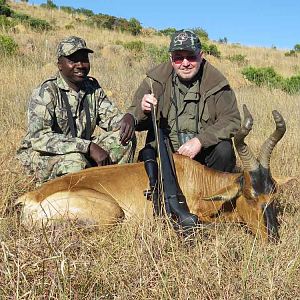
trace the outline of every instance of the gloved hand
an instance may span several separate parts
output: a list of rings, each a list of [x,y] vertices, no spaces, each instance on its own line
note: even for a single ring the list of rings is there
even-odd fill
[[[106,151],[98,145],[92,142],[91,143],[89,149],[89,156],[96,162],[98,166],[101,166],[108,165],[112,163],[111,159],[107,151]]]
[[[128,142],[134,137],[135,129],[135,122],[134,118],[131,114],[127,113],[126,113],[120,121],[120,140],[122,144],[123,145],[127,145]]]

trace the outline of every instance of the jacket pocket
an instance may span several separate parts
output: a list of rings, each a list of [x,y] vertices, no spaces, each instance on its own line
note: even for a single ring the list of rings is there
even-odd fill
[[[201,116],[201,120],[205,121],[206,122],[209,120],[210,116],[208,109],[208,107],[207,103],[205,103],[203,111]]]
[[[65,133],[68,131],[69,127],[68,120],[68,116],[67,109],[65,108],[58,108],[60,109],[56,109],[56,114],[57,124],[60,130]]]

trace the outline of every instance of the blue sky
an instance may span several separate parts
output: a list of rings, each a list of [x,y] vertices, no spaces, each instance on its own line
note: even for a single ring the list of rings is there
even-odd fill
[[[210,39],[215,40],[226,37],[229,43],[239,43],[243,45],[269,47],[275,46],[281,49],[292,49],[296,44],[300,44],[300,0],[229,0],[225,1],[219,0],[210,1],[192,0],[185,1],[153,0],[146,1],[140,0],[72,0],[54,0],[53,2],[59,6],[70,6],[76,8],[84,8],[93,10],[94,13],[101,13],[128,19],[133,17],[139,20],[143,27],[152,27],[156,29],[164,29],[170,27],[178,29],[200,27],[207,31]],[[47,0],[30,0],[29,2],[35,4],[45,3]]]

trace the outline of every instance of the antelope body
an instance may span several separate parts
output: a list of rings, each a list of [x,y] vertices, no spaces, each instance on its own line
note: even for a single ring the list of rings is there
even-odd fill
[[[282,117],[277,111],[273,111],[273,115],[276,125],[276,129],[263,145],[257,160],[243,140],[252,128],[252,117],[244,105],[245,120],[241,128],[234,138],[235,146],[243,164],[244,169],[243,173],[226,173],[213,170],[206,167],[195,161],[184,156],[174,154],[174,159],[179,185],[186,199],[191,212],[197,215],[202,222],[234,222],[246,224],[253,233],[257,233],[263,238],[278,238],[276,213],[273,208],[272,197],[276,192],[277,182],[272,178],[269,166],[272,150],[285,132],[285,123]],[[143,162],[130,164],[91,168],[76,173],[72,173],[43,184],[40,188],[27,193],[19,198],[18,202],[23,204],[22,220],[38,222],[67,218],[90,224],[105,225],[113,224],[125,218],[135,217],[140,218],[149,218],[153,217],[152,203],[143,197],[143,191],[147,189],[149,184]]]

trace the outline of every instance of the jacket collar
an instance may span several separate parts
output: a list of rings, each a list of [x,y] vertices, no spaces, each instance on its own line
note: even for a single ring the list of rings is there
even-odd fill
[[[71,91],[70,87],[64,79],[61,73],[59,72],[58,71],[56,76],[57,80],[57,84],[60,89],[67,91]],[[89,79],[89,77],[87,77],[83,82],[82,86],[79,92],[84,93],[93,90],[93,88],[92,84]]]
[[[198,73],[200,85],[200,92],[201,96],[207,97],[215,93],[223,88],[229,84],[227,80],[221,72],[219,71],[207,61],[203,59]],[[147,72],[147,76],[154,80],[163,84],[166,84],[170,77],[173,73],[173,68],[170,61],[159,65]]]

